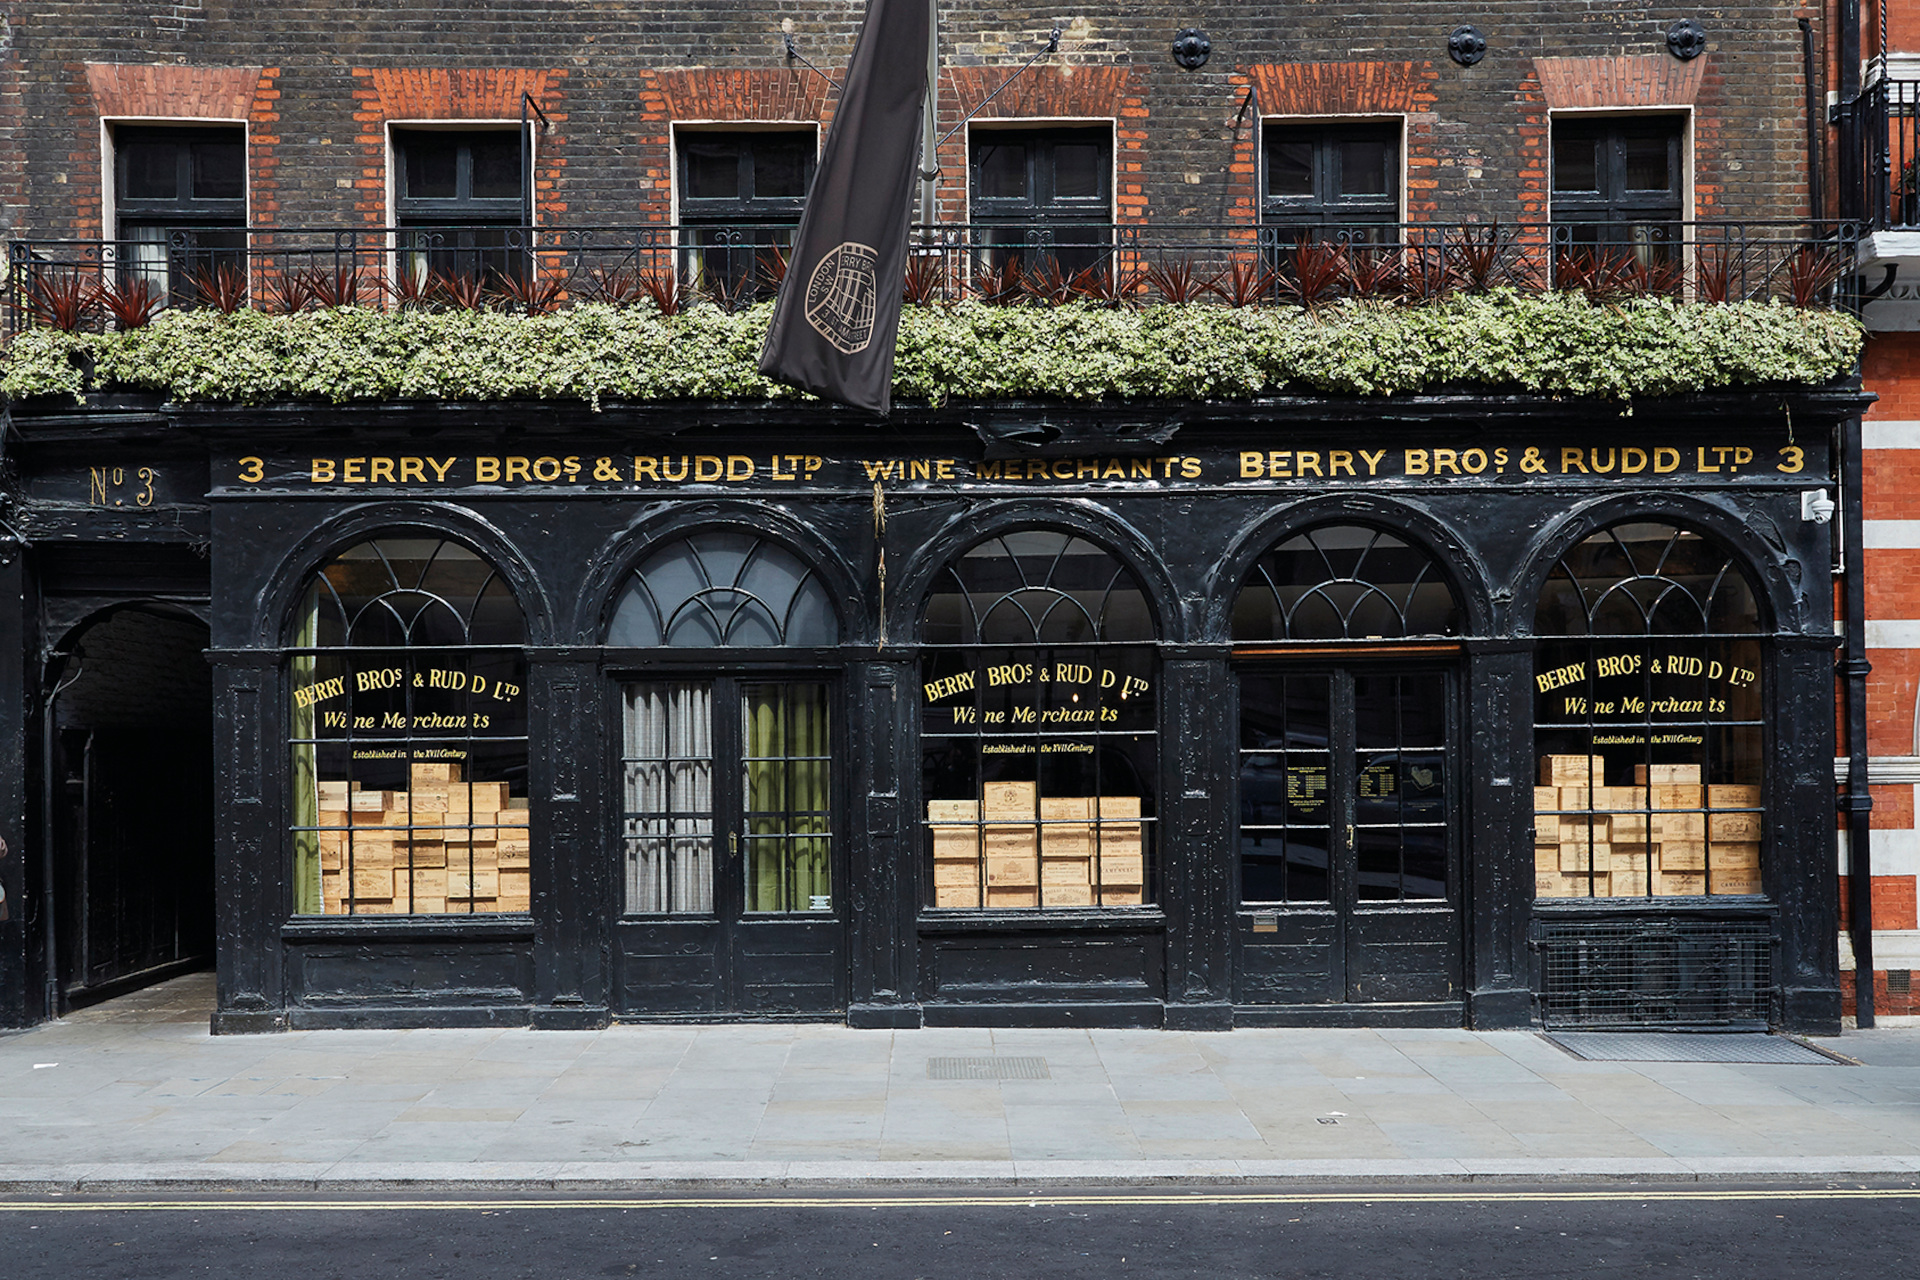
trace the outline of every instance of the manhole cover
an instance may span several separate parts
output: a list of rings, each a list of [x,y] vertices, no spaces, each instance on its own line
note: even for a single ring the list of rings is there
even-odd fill
[[[1030,1080],[1050,1079],[1050,1073],[1045,1059],[1041,1057],[989,1056],[953,1057],[932,1057],[927,1060],[927,1078],[939,1080]]]
[[[1746,1064],[1851,1065],[1850,1060],[1787,1036],[1760,1033],[1719,1033],[1595,1032],[1554,1032],[1544,1037],[1578,1058],[1597,1061],[1700,1062]]]

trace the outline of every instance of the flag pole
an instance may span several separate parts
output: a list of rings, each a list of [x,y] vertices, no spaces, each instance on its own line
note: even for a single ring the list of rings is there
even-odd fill
[[[931,239],[931,226],[936,221],[935,194],[938,175],[937,151],[938,19],[938,0],[928,0],[929,18],[926,89],[923,113],[920,161],[920,221],[928,230],[924,233]]]

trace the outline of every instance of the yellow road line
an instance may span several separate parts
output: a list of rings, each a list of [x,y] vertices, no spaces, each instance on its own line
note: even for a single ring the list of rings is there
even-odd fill
[[[552,1210],[802,1208],[1008,1208],[1114,1206],[1240,1206],[1397,1204],[1701,1202],[1855,1200],[1920,1200],[1920,1188],[1728,1189],[1647,1188],[1632,1190],[1549,1191],[1230,1192],[1076,1194],[1011,1190],[997,1195],[858,1196],[801,1196],[562,1198],[517,1198],[508,1191],[493,1199],[409,1199],[27,1200],[0,1200],[0,1214],[123,1211],[164,1212],[340,1212]]]

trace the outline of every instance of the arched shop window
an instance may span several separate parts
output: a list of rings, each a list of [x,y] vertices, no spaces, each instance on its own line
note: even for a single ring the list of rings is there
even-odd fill
[[[1759,894],[1764,830],[1764,775],[1760,619],[1754,591],[1728,551],[1703,535],[1662,523],[1616,525],[1582,541],[1561,558],[1542,589],[1536,618],[1535,729],[1540,772],[1535,793],[1536,895],[1540,898],[1617,898]]]
[[[1328,524],[1287,538],[1256,561],[1235,601],[1232,633],[1239,665],[1239,852],[1244,903],[1323,903],[1338,900],[1390,901],[1446,898],[1451,822],[1448,779],[1449,671],[1352,656],[1338,650],[1285,649],[1285,662],[1261,661],[1260,644],[1296,642],[1391,641],[1458,635],[1462,628],[1458,599],[1430,554],[1372,526]]]
[[[940,572],[927,607],[923,636],[923,776],[930,875],[925,902],[940,908],[1077,908],[1138,905],[1151,899],[1157,766],[1155,629],[1144,593],[1133,575],[1114,555],[1078,536],[1034,528],[981,541]]]
[[[301,599],[288,652],[295,911],[302,914],[363,915],[524,912],[530,909],[524,627],[521,612],[506,584],[484,559],[460,544],[436,537],[393,534],[356,545],[334,557],[315,574]]]
[[[630,913],[707,914],[716,911],[716,834],[736,835],[744,861],[742,909],[750,914],[830,910],[832,853],[831,720],[828,683],[818,678],[786,679],[764,670],[754,675],[630,682],[623,687],[622,824],[626,910]],[[617,648],[740,649],[815,648],[837,644],[840,627],[828,592],[819,575],[786,548],[748,533],[716,529],[676,540],[649,554],[634,571],[614,609],[607,644]]]

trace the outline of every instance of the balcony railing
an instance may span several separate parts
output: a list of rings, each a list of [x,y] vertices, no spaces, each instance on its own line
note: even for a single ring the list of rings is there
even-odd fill
[[[1252,225],[946,224],[913,228],[904,290],[911,301],[1174,303],[1318,305],[1341,298],[1412,300],[1499,288],[1576,290],[1602,302],[1647,295],[1710,302],[1781,298],[1799,305],[1854,306],[1854,222],[1658,221],[1633,223]],[[175,228],[163,240],[11,240],[6,295],[8,332],[38,323],[70,328],[132,327],[169,307],[296,311],[318,306],[481,307],[539,311],[585,301],[652,304],[665,312],[700,301],[735,309],[772,296],[785,271],[791,226],[646,226],[635,227]]]
[[[1871,230],[1920,228],[1920,81],[1882,78],[1865,88],[1857,99],[1841,107],[1842,140],[1838,160],[1842,212]]]

